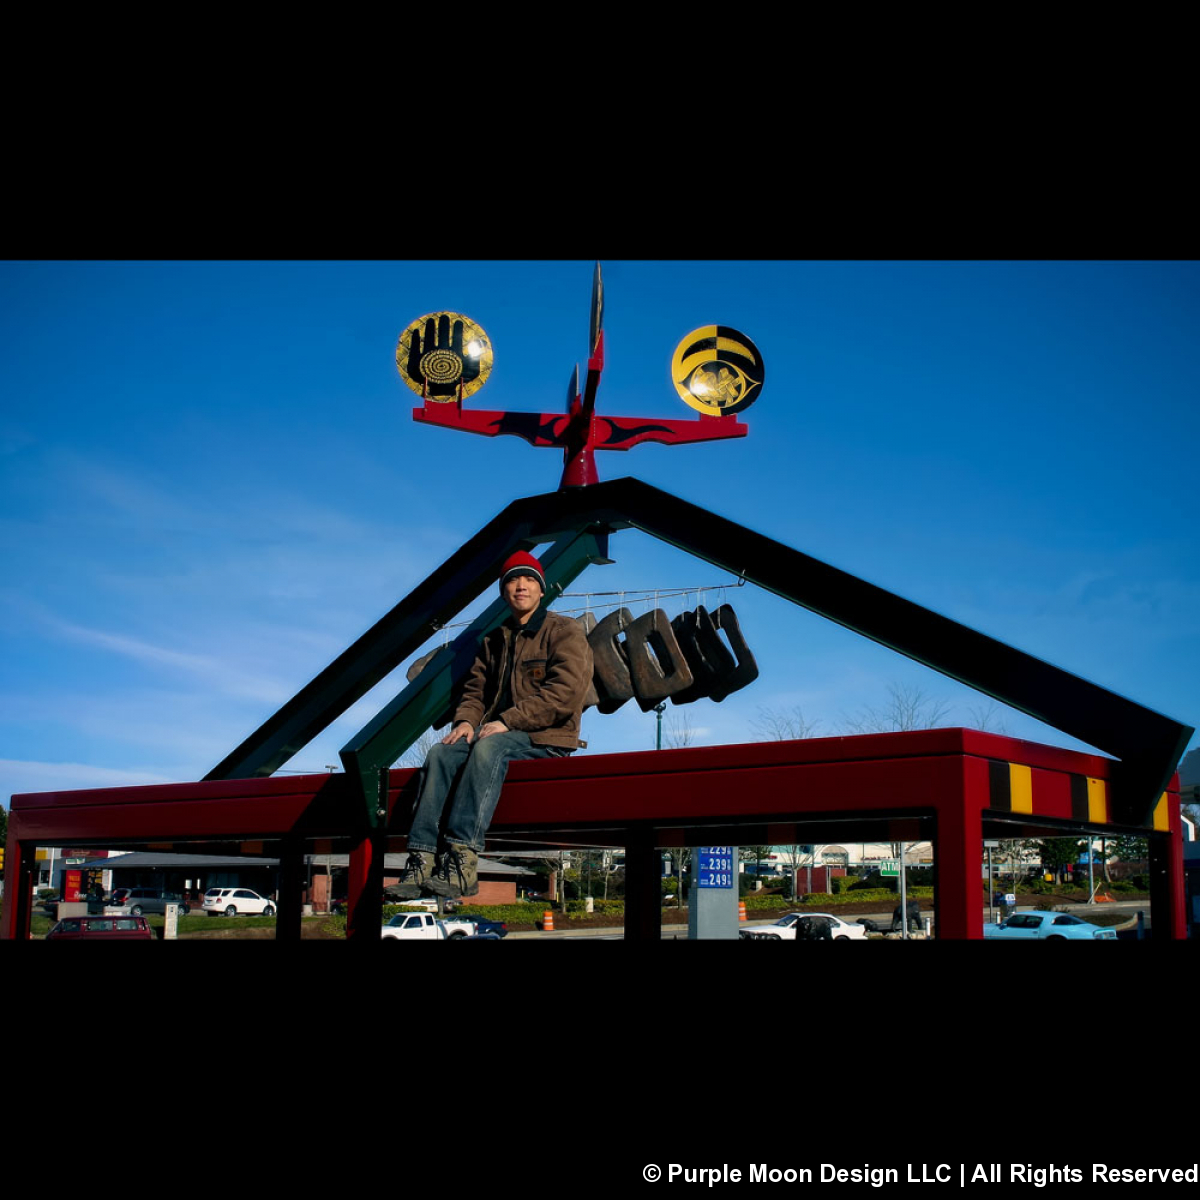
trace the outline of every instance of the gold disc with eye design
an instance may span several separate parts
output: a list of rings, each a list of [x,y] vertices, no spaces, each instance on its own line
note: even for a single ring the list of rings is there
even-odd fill
[[[418,318],[405,329],[398,340],[396,362],[401,378],[418,395],[436,402],[452,402],[458,399],[460,392],[465,399],[477,392],[487,380],[493,364],[494,354],[492,344],[482,327],[463,314],[452,312],[435,312]]]
[[[750,338],[734,328],[710,324],[693,331],[680,341],[673,355],[671,366],[672,379],[678,394],[689,406],[706,415],[733,415],[746,409],[757,399],[765,377],[765,368],[761,354]]]

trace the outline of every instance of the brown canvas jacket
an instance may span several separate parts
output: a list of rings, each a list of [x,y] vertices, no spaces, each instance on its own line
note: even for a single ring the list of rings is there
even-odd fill
[[[581,624],[543,608],[534,613],[524,627],[516,626],[511,617],[486,637],[469,675],[453,723],[466,721],[476,728],[494,719],[502,722],[511,730],[528,732],[533,743],[573,750],[584,744],[579,739],[583,702],[593,675],[593,658]],[[512,662],[512,707],[496,712],[510,657]]]

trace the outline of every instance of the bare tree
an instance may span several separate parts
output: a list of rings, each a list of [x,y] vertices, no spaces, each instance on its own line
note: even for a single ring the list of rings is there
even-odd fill
[[[684,872],[691,866],[693,852],[690,847],[665,847],[666,851],[670,856],[672,862],[674,874],[678,881],[677,896],[677,905],[682,906],[684,902]]]
[[[426,730],[401,756],[396,765],[404,767],[419,767],[423,766],[430,750],[436,744],[442,740],[449,728],[447,726],[437,730]]]
[[[693,744],[696,734],[691,726],[688,712],[675,711],[667,718],[663,741],[667,749],[682,748]],[[679,882],[678,886],[677,903],[682,907],[684,872],[691,863],[692,851],[687,847],[667,847],[666,852],[670,855],[674,873]]]
[[[801,740],[815,736],[821,721],[808,719],[799,704],[787,709],[780,709],[759,706],[755,720],[751,720],[751,727],[761,740]],[[791,869],[792,892],[793,900],[798,896],[797,879],[798,868],[802,862],[811,867],[814,862],[814,847],[798,845],[783,846],[786,861]]]
[[[566,911],[565,863],[562,851],[546,853],[536,857],[507,857],[502,854],[495,856],[502,862],[524,867],[538,866],[547,872],[547,904],[559,904],[562,911]]]
[[[763,861],[769,858],[772,847],[767,845],[759,845],[755,846],[739,846],[740,858],[742,862],[753,862],[757,865]]]
[[[793,901],[799,899],[798,877],[801,866],[808,867],[808,887],[811,887],[811,870],[816,864],[817,845],[793,844],[781,847],[786,862],[790,870]]]
[[[674,713],[668,717],[664,734],[664,742],[667,748],[682,748],[693,744],[696,734],[690,725],[688,712]]]
[[[842,715],[843,732],[855,734],[917,730],[943,726],[950,708],[947,702],[930,696],[920,686],[893,682],[887,685],[889,700],[883,707],[864,706],[855,716]]]
[[[1037,844],[1031,839],[1006,839],[1001,841],[997,857],[1002,862],[1007,862],[1013,880],[1014,892],[1020,881],[1025,863]]]
[[[971,727],[980,731],[997,733],[1005,736],[1009,733],[1003,711],[992,699],[988,699],[984,702],[967,708]]]
[[[797,705],[787,709],[778,709],[759,706],[756,717],[751,722],[751,727],[760,740],[799,740],[813,737],[821,723],[821,720],[810,720],[805,716],[801,707]]]

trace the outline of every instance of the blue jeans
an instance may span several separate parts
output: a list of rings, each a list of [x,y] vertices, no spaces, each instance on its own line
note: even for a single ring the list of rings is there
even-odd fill
[[[495,810],[510,760],[561,756],[567,752],[556,747],[535,745],[524,731],[507,731],[480,739],[477,734],[472,742],[461,739],[451,745],[436,743],[426,758],[417,804],[408,838],[408,850],[435,853],[451,844],[468,845],[477,852],[483,852],[485,835]],[[452,792],[453,796],[443,827],[442,818]]]

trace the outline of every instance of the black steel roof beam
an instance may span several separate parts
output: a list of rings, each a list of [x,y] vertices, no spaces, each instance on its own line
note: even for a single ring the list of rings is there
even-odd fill
[[[1048,724],[1121,760],[1116,770],[1115,818],[1143,825],[1166,786],[1194,730],[1100,686],[691,503],[630,477],[555,495],[559,498],[558,519],[570,516],[635,527],[725,569]]]
[[[509,505],[257,729],[205,776],[205,780],[269,776],[373,687],[440,628],[451,621],[486,588],[494,586],[502,563],[515,549],[530,549],[565,532],[576,532],[580,526],[561,518],[557,493],[521,499]]]

